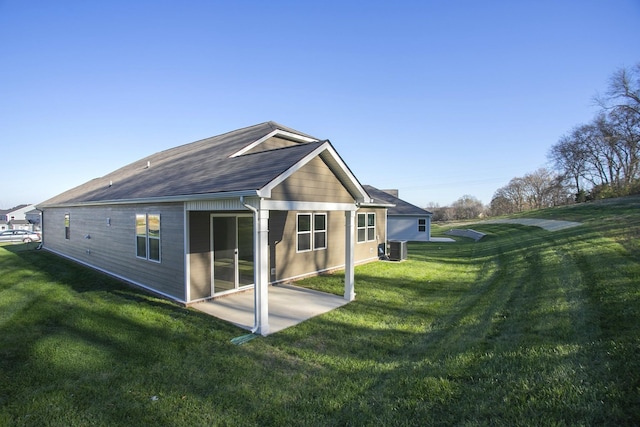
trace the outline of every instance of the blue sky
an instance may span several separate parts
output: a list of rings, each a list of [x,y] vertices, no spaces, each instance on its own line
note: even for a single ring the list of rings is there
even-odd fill
[[[604,92],[614,70],[640,62],[640,0],[512,1],[238,1],[42,1],[0,0],[0,138],[3,154],[0,208],[39,202],[152,153],[271,119],[314,136],[330,140],[362,184],[399,189],[401,198],[422,207],[433,201],[444,206],[469,193],[487,204],[495,191],[512,179],[546,165],[548,148],[573,127],[591,120],[596,111],[592,98],[598,92]]]

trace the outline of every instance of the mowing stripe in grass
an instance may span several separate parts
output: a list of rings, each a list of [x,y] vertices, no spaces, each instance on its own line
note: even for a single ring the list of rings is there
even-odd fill
[[[331,426],[354,425],[640,425],[640,255],[634,237],[640,228],[638,205],[596,203],[550,210],[533,214],[583,222],[583,226],[551,233],[518,225],[473,225],[487,235],[482,241],[450,244],[410,243],[408,261],[400,263],[375,263],[356,267],[356,301],[264,339],[237,346],[229,342],[243,331],[218,320],[125,287],[118,282],[42,252],[0,248],[0,290],[21,308],[6,304],[13,313],[0,324],[0,425],[162,425]],[[345,277],[339,273],[303,281],[298,284],[341,294]]]

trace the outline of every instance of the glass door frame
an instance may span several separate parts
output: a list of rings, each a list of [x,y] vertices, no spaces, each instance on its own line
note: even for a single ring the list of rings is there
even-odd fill
[[[242,290],[254,288],[255,276],[255,226],[252,214],[232,213],[212,213],[210,216],[210,238],[211,246],[210,250],[211,258],[211,296],[214,297],[236,292]],[[215,218],[233,218],[235,226],[234,270],[234,285],[233,289],[224,290],[216,293],[214,270],[215,272],[214,230],[214,226],[213,222]],[[239,233],[238,218],[251,218],[252,241],[251,245],[253,254],[253,264],[254,274],[252,283],[245,285],[240,285]]]

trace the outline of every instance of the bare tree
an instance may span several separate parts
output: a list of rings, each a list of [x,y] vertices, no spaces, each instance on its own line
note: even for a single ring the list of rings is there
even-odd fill
[[[635,114],[631,109],[617,109],[609,113],[607,125],[606,137],[616,157],[616,164],[620,166],[616,170],[617,184],[622,187],[628,186],[636,179],[640,178],[640,114]]]
[[[514,213],[532,209],[538,209],[567,203],[572,199],[567,195],[570,191],[565,184],[563,177],[546,168],[539,168],[539,169],[522,177],[513,178],[506,186],[502,187],[495,192],[490,205],[491,215],[501,215]]]
[[[454,202],[451,207],[453,208],[455,219],[472,219],[477,218],[483,213],[484,207],[481,201],[473,196],[469,195],[464,195]]]
[[[522,179],[524,186],[524,190],[528,208],[533,209],[540,209],[546,207],[554,206],[554,198],[556,194],[556,186],[558,185],[558,181],[553,172],[545,168],[539,168],[539,169],[531,173],[526,174]]]
[[[598,95],[595,98],[596,103],[605,111],[618,110],[624,110],[635,115],[640,115],[640,62],[630,69],[625,68],[621,68],[614,72],[609,81],[609,86],[604,96]]]
[[[585,180],[587,180],[588,172],[587,162],[588,152],[581,135],[583,133],[581,129],[575,128],[570,134],[562,137],[551,149],[548,156],[555,166],[556,170],[561,171],[565,178],[571,180],[575,189],[576,197],[584,191]]]
[[[562,137],[551,149],[548,156],[560,173],[573,181],[577,195],[583,194],[585,185],[589,185],[591,191],[607,189],[613,195],[621,195],[627,193],[640,182],[640,63],[631,69],[621,69],[615,72],[611,78],[605,95],[595,97],[602,110],[590,123],[576,127],[571,133]]]
[[[513,212],[521,212],[527,209],[527,200],[526,189],[524,180],[520,176],[515,178],[511,179],[507,186],[503,187],[503,192],[506,197],[511,201],[513,208]]]
[[[514,204],[512,200],[508,196],[505,191],[504,186],[496,191],[489,205],[490,211],[490,216],[497,216],[511,214],[516,212]]]

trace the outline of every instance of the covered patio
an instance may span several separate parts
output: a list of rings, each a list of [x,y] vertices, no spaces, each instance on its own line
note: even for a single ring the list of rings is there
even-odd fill
[[[343,297],[290,285],[268,286],[268,318],[269,330],[268,335],[298,324],[310,318],[323,314],[350,302]],[[250,330],[254,329],[254,289],[237,293],[192,305],[191,307],[200,311],[231,323],[244,329]]]

